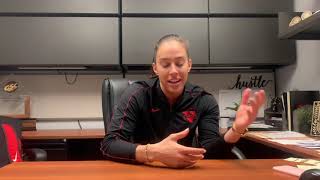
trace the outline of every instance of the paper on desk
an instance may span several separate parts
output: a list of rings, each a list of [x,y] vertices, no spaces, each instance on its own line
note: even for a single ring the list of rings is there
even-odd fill
[[[284,159],[284,160],[292,162],[302,162],[307,161],[307,159],[299,158],[292,157],[288,158]]]
[[[292,131],[268,131],[264,132],[255,132],[251,133],[253,134],[260,137],[264,138],[277,139],[294,138],[298,138],[307,137],[307,136],[301,133],[296,132]]]
[[[302,147],[307,148],[317,149],[320,148],[320,141],[318,141],[311,139],[296,140],[294,139],[270,139],[270,141],[286,145],[294,145]]]
[[[318,165],[297,165],[298,168],[301,169],[305,170],[314,169],[320,169],[320,166]]]
[[[269,141],[275,142],[286,145],[299,145],[299,143],[307,141],[305,140],[301,140],[287,139],[272,139]],[[308,140],[311,141],[315,141],[313,140]]]
[[[314,169],[320,169],[320,162],[319,160],[309,159],[298,158],[290,157],[291,158],[283,159],[291,162],[305,163],[303,164],[297,165],[298,168],[303,170]]]
[[[273,126],[265,124],[259,123],[253,123],[249,125],[248,128],[272,128]]]
[[[299,158],[289,157],[291,158],[283,159],[287,161],[294,162],[304,163],[306,164],[319,166],[320,165],[320,161],[319,160],[311,159],[307,159]]]
[[[315,165],[319,166],[320,165],[320,161],[318,160],[310,159],[306,159],[308,160],[303,163],[308,164]]]
[[[298,142],[298,143],[297,145],[302,147],[311,148],[320,148],[320,142],[319,140],[315,141],[317,140],[310,141],[312,140],[310,140],[306,141]]]

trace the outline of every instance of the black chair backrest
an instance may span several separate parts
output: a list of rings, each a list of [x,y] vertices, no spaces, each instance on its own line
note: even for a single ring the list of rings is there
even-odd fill
[[[106,134],[107,132],[107,128],[109,123],[111,119],[113,108],[115,104],[117,104],[120,99],[121,96],[124,91],[133,81],[131,81],[127,79],[106,79],[103,81],[102,90],[102,106],[103,118],[105,130]]]
[[[4,131],[0,126],[0,168],[8,164],[10,164],[10,161],[11,163],[8,153],[9,155],[7,148],[5,135]]]
[[[16,132],[17,135],[20,140],[21,136],[21,120],[14,118],[2,116],[0,116],[0,124],[1,124],[5,123],[11,125],[9,126],[13,127]]]
[[[1,116],[0,117],[0,155],[0,167],[2,167],[6,165],[11,163],[8,150],[6,136],[4,130],[3,128],[2,130],[2,124],[9,124],[15,131],[18,139],[19,138],[20,140],[21,136],[21,121],[18,119]]]

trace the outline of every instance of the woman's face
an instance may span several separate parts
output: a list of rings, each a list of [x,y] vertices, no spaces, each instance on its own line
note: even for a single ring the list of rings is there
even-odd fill
[[[155,73],[159,77],[161,89],[168,98],[176,98],[181,95],[184,89],[184,86],[188,78],[188,74],[192,66],[192,62],[189,58],[187,54],[186,47],[181,42],[174,40],[168,40],[161,43],[156,54],[156,59],[154,64],[153,62],[153,69]]]

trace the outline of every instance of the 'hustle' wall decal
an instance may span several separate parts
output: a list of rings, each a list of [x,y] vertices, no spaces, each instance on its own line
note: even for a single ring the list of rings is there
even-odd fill
[[[272,80],[264,80],[262,76],[263,75],[257,76],[252,76],[248,81],[242,80],[241,79],[241,74],[239,74],[236,82],[230,89],[242,89],[243,87],[248,88],[262,88],[267,86],[271,81]]]

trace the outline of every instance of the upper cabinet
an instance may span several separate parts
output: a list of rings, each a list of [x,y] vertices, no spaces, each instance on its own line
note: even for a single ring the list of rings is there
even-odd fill
[[[117,18],[76,17],[0,17],[0,60],[0,65],[84,65],[89,64],[93,65],[114,64],[119,64],[118,55],[118,23]]]
[[[241,13],[248,14],[246,13],[269,14],[276,14],[281,11],[292,11],[293,7],[293,0],[209,0],[209,5],[210,13]]]
[[[277,18],[242,18],[238,17],[236,18],[210,18],[210,64],[235,65],[255,65],[260,64],[262,65],[289,64],[295,61],[295,45],[294,41],[284,40],[286,41],[279,40],[277,36],[278,25]]]
[[[208,39],[208,22],[207,18],[123,18],[123,64],[136,65],[151,65],[153,58],[153,48],[156,42],[163,36],[167,34],[178,34],[189,40],[190,44],[190,55],[193,60],[193,64],[209,64]]]
[[[138,66],[143,67],[152,63],[155,43],[163,36],[167,34],[178,34],[190,41],[190,54],[194,65],[203,66],[225,65],[229,66],[246,65],[279,65],[292,63],[295,58],[295,45],[293,40],[278,40],[278,22],[277,15],[279,11],[293,11],[293,0],[0,0],[0,67],[19,66],[61,66],[87,66],[114,67],[121,64],[133,67]]]
[[[0,0],[0,12],[15,12],[36,13],[40,13],[44,12],[49,13],[118,13],[118,0]]]
[[[208,0],[122,0],[122,3],[123,13],[208,13]]]

